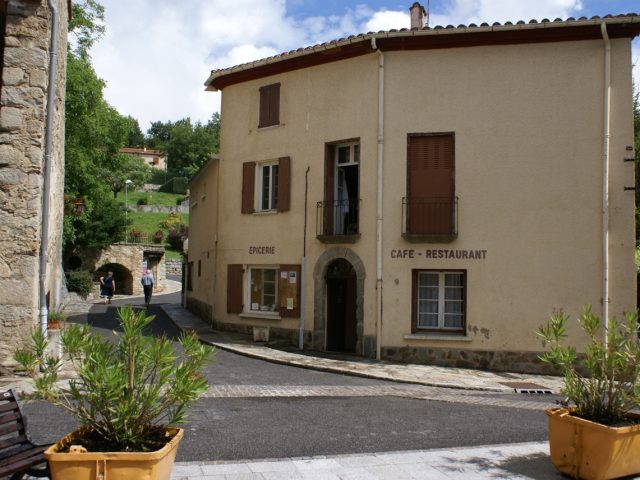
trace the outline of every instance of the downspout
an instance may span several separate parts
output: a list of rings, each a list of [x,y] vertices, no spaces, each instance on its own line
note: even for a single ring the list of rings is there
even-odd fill
[[[378,55],[378,121],[377,144],[377,205],[376,228],[376,359],[381,360],[381,351],[383,312],[382,281],[382,274],[383,270],[382,263],[383,207],[383,171],[384,121],[384,57],[383,53],[377,46],[375,37],[371,37],[371,43],[372,49],[376,50]]]
[[[604,336],[605,348],[607,345],[607,333],[609,326],[609,214],[609,168],[610,146],[610,112],[611,106],[610,102],[611,86],[611,49],[610,40],[607,31],[606,22],[601,22],[601,30],[605,48],[604,83],[604,120],[603,143],[603,171],[602,206],[603,210],[602,217],[603,272],[602,276],[603,320],[605,329]]]
[[[43,172],[42,215],[39,274],[40,326],[43,333],[47,335],[48,319],[48,312],[46,294],[46,281],[49,239],[49,216],[50,208],[52,149],[53,141],[53,120],[55,109],[57,66],[58,32],[58,11],[54,0],[48,0],[48,5],[51,11],[51,27],[50,52],[48,83],[48,92],[45,131],[45,148]]]
[[[305,184],[304,207],[303,253],[301,261],[300,287],[301,291],[300,308],[299,344],[299,349],[303,351],[304,345],[304,333],[305,317],[306,295],[305,291],[306,283],[306,249],[307,227],[307,209],[308,187],[308,174],[310,170],[310,166],[307,166],[305,174]]]

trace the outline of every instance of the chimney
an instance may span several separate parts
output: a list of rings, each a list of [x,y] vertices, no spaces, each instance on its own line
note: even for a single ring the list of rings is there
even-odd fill
[[[413,29],[420,29],[424,28],[425,24],[425,17],[428,18],[427,13],[422,5],[421,6],[418,2],[414,2],[410,9],[410,17],[411,21],[410,28]]]

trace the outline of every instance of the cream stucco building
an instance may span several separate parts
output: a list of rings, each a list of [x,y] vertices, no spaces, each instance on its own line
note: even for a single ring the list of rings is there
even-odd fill
[[[186,304],[218,328],[250,332],[256,327],[269,327],[271,337],[283,337],[307,349],[338,351],[394,360],[507,370],[534,371],[541,369],[537,356],[543,347],[534,333],[555,308],[576,316],[587,302],[601,315],[618,315],[636,308],[634,201],[634,158],[632,112],[631,39],[640,33],[640,17],[634,15],[576,20],[422,28],[420,6],[414,4],[414,28],[360,35],[213,72],[206,82],[208,90],[222,90],[221,151],[192,179]],[[574,324],[568,333],[578,347],[584,339]]]

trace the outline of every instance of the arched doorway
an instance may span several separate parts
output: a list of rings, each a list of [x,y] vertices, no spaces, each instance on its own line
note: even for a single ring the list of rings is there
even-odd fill
[[[131,271],[122,265],[115,263],[108,263],[96,270],[96,280],[105,275],[112,270],[116,286],[116,291],[114,292],[118,295],[133,295],[133,277]]]
[[[337,347],[326,342],[334,333],[327,333],[329,310],[337,307],[330,304],[335,294],[329,290],[337,289],[341,282],[339,277],[346,281],[344,293],[351,295],[351,301],[355,292],[355,307],[348,304],[351,310],[347,310],[348,315],[352,315],[355,308],[355,348],[349,348],[353,353],[369,357],[375,354],[375,337],[370,335],[364,335],[364,285],[366,274],[363,262],[353,250],[343,247],[333,247],[323,252],[315,263],[313,275],[314,287],[314,322],[313,327],[312,348],[318,350],[331,350]],[[352,343],[351,336],[354,330],[350,330],[343,348]],[[349,319],[347,325],[352,326]],[[355,289],[352,288],[355,280]],[[331,313],[336,313],[334,309]]]
[[[356,353],[357,335],[357,320],[356,316],[357,304],[357,277],[353,265],[343,258],[332,261],[325,274],[327,298],[326,302],[327,308],[326,349],[332,351],[350,353]]]

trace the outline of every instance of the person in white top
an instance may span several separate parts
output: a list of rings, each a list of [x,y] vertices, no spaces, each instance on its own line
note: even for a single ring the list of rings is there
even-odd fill
[[[145,304],[147,307],[150,303],[154,284],[154,279],[152,274],[150,270],[145,270],[141,279],[141,283],[143,287],[145,299]]]

